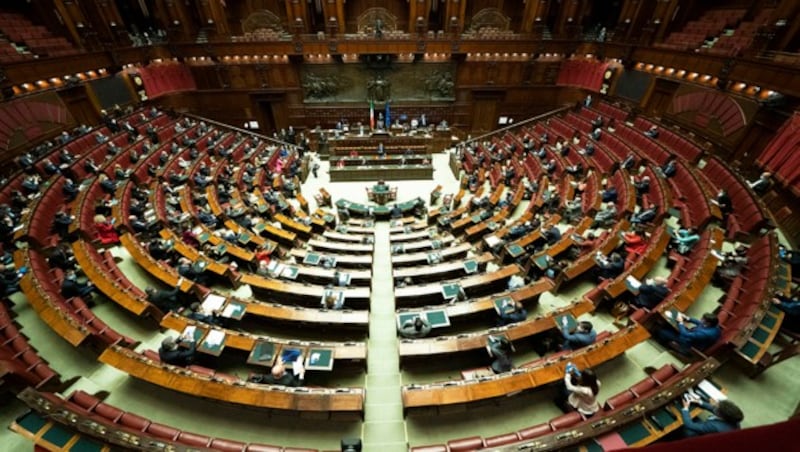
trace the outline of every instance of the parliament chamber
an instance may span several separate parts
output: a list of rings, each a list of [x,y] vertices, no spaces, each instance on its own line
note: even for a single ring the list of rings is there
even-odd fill
[[[182,0],[33,0],[0,4],[0,213],[2,217],[0,343],[0,444],[4,450],[338,451],[615,450],[640,447],[649,450],[790,450],[800,411],[800,235],[798,135],[800,118],[800,3],[794,0],[523,0]],[[694,436],[696,425],[717,426],[729,422],[715,435]],[[723,405],[740,411],[728,420]]]

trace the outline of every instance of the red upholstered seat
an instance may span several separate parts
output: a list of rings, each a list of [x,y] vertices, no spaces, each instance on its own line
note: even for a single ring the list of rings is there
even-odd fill
[[[606,400],[605,404],[604,409],[609,410],[616,409],[634,400],[635,398],[635,394],[629,390],[626,390],[622,392],[611,397]]]
[[[77,390],[70,396],[70,400],[74,403],[83,408],[90,411],[94,409],[100,402],[99,399],[83,391]]]
[[[209,447],[215,450],[218,450],[222,452],[243,452],[247,446],[246,443],[230,440],[217,438],[212,440]]]
[[[205,435],[202,435],[190,432],[182,432],[178,435],[177,441],[183,444],[199,447],[208,447],[209,443],[211,442],[211,438]],[[241,448],[237,450],[241,451]]]
[[[132,413],[125,413],[120,417],[119,422],[123,425],[140,431],[144,431],[150,424],[150,421],[142,417]]]
[[[630,390],[639,397],[641,397],[645,394],[652,390],[657,386],[657,382],[648,376],[647,378],[631,386]]]
[[[545,435],[553,432],[552,426],[548,423],[544,423],[536,425],[518,431],[518,436],[522,439],[530,439]]]
[[[512,433],[508,433],[491,437],[485,439],[484,443],[485,447],[496,447],[505,445],[510,444],[516,442],[520,440],[516,432]]]
[[[411,448],[410,452],[448,452],[447,446],[443,445],[429,445],[427,446],[419,446]]]
[[[246,449],[247,452],[282,452],[283,448],[282,447],[262,444],[249,444]]]
[[[124,413],[123,411],[117,408],[107,404],[100,402],[102,403],[97,404],[94,410],[95,413],[101,416],[114,422],[118,421]]]
[[[555,418],[550,421],[550,424],[554,430],[571,427],[585,419],[582,414],[578,412],[570,412]]]
[[[447,445],[450,452],[469,451],[475,450],[479,449],[483,447],[483,442],[482,437],[478,436],[474,436],[470,437],[464,438],[448,441]]]
[[[658,382],[658,383],[662,384],[670,378],[678,373],[678,369],[671,364],[666,364],[651,375],[651,378]]]
[[[147,426],[146,433],[150,434],[159,438],[167,439],[171,441],[176,439],[180,433],[180,430],[163,424],[157,423],[152,423]],[[124,425],[126,423],[123,421]]]

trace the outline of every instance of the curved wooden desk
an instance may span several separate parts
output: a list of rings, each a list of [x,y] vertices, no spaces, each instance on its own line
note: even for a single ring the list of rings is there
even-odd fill
[[[330,412],[362,412],[365,395],[364,388],[347,388],[329,389],[305,387],[293,388],[278,386],[249,383],[243,380],[231,381],[212,377],[183,368],[154,361],[135,351],[117,346],[113,346],[106,349],[99,357],[99,361],[127,373],[131,376],[168,389],[200,397],[254,407],[301,411]]]
[[[589,300],[584,298],[569,305],[551,312],[546,316],[541,316],[503,327],[491,329],[475,333],[419,339],[401,339],[398,345],[400,357],[421,356],[450,353],[485,348],[489,336],[499,334],[505,335],[512,341],[531,336],[556,327],[555,318],[562,315],[569,313],[576,317],[594,310],[594,304]]]
[[[563,379],[567,362],[571,361],[579,368],[593,367],[622,354],[628,349],[648,338],[649,334],[644,327],[636,324],[616,333],[604,341],[569,353],[535,361],[528,367],[517,368],[505,373],[473,380],[461,380],[425,385],[406,385],[401,389],[404,409],[419,407],[447,405],[466,403],[503,396],[514,392],[537,387]]]

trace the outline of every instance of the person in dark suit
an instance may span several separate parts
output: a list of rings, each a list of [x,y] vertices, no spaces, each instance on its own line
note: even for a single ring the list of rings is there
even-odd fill
[[[266,384],[279,385],[295,387],[304,386],[305,369],[301,368],[299,373],[295,376],[294,372],[287,372],[286,368],[283,362],[279,360],[272,368],[269,374],[259,374],[253,375],[250,379],[251,382]],[[295,366],[299,365],[297,362]]]
[[[59,235],[62,239],[66,238],[69,234],[69,227],[75,219],[64,211],[60,211],[55,214],[52,227],[53,231]]]
[[[64,245],[56,246],[48,257],[48,262],[51,267],[61,269],[65,271],[75,269],[76,264],[74,256],[70,248]]]
[[[490,366],[493,372],[496,374],[507,372],[514,368],[510,356],[512,349],[511,343],[505,336],[488,336],[486,348],[490,357],[494,358]]]
[[[519,322],[526,320],[528,314],[521,302],[508,299],[499,310],[497,326],[503,326]]]
[[[562,334],[564,341],[562,348],[565,350],[574,350],[593,344],[596,339],[596,333],[591,322],[586,321],[582,321],[577,324],[577,326],[571,329],[566,328],[562,329]]]
[[[74,270],[68,270],[65,274],[61,287],[61,293],[65,298],[78,297],[90,297],[94,290],[94,285],[90,282],[83,282],[79,281]]]
[[[690,414],[691,401],[684,399],[682,408],[680,411],[683,424],[681,432],[684,437],[689,437],[698,436],[715,433],[727,432],[741,429],[740,424],[744,417],[740,408],[732,402],[725,400],[717,402],[713,400],[709,403],[705,402],[700,402],[698,406],[714,414],[705,420],[697,420],[692,418]]]
[[[596,274],[598,281],[613,279],[622,274],[624,270],[625,261],[619,253],[613,252],[607,260],[603,256],[599,256],[597,260],[597,267]]]
[[[194,360],[196,352],[196,342],[181,337],[175,339],[171,337],[167,337],[162,342],[158,352],[161,362],[168,364],[179,366],[186,366],[191,364]]]
[[[643,308],[652,309],[656,306],[668,296],[670,291],[667,285],[667,279],[662,277],[658,277],[648,280],[639,287],[638,292],[633,302],[634,305]]]
[[[709,313],[704,314],[701,319],[694,319],[679,313],[676,319],[677,325],[677,331],[670,326],[666,326],[656,331],[656,338],[660,341],[672,347],[677,346],[677,350],[681,353],[689,355],[691,347],[700,350],[705,350],[714,344],[721,336],[721,329],[716,315]],[[693,328],[687,328],[687,324],[695,325]]]
[[[62,187],[62,192],[65,197],[65,201],[70,202],[77,198],[80,191],[78,185],[71,179],[67,178],[64,183]]]
[[[147,287],[145,290],[148,301],[164,312],[166,312],[177,309],[182,306],[178,299],[178,296],[180,292],[180,286],[182,282],[182,277],[173,289],[168,290],[162,289],[160,290],[153,287]]]
[[[796,296],[792,298],[781,295],[776,295],[772,300],[776,308],[784,312],[785,316],[782,325],[782,327],[792,332],[800,334],[800,299]]]
[[[421,338],[427,336],[431,330],[431,326],[427,319],[421,316],[417,316],[412,320],[407,320],[399,329],[400,336],[407,338]]]

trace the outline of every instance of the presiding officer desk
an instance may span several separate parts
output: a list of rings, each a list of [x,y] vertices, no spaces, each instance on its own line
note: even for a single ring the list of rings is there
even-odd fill
[[[299,411],[333,412],[362,412],[365,395],[364,388],[338,388],[334,389],[306,387],[291,388],[283,386],[252,383],[240,379],[230,380],[163,363],[158,360],[135,351],[118,346],[110,346],[100,356],[98,360],[138,379],[169,389],[199,397],[254,407]]]

